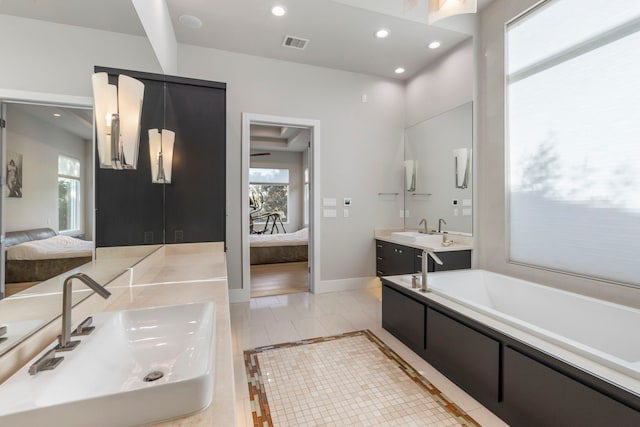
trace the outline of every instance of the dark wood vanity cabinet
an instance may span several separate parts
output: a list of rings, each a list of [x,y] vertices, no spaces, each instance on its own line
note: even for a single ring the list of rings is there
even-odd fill
[[[376,273],[377,277],[408,274],[421,273],[422,269],[422,249],[415,248],[380,240],[376,240]],[[428,272],[464,269],[471,268],[471,250],[439,252],[436,254],[443,261],[443,265],[438,265],[430,256],[428,262]]]
[[[463,250],[459,251],[437,252],[437,255],[443,263],[442,265],[437,264],[431,257],[429,257],[427,267],[428,265],[428,272],[446,271],[450,270],[469,269],[471,268],[471,250]],[[414,249],[415,258],[414,261],[414,272],[422,272],[422,257],[423,251],[420,249]]]
[[[379,277],[414,273],[415,264],[414,260],[415,256],[415,249],[401,245],[384,241],[376,240],[376,275]]]

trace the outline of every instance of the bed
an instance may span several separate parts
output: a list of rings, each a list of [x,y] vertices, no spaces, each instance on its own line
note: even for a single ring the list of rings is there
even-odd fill
[[[58,234],[50,228],[41,228],[18,231],[6,232],[4,242],[6,250],[5,273],[5,283],[13,283],[43,281],[93,260],[93,242]]]
[[[281,263],[308,261],[308,229],[304,228],[294,233],[272,234],[250,234],[250,265]]]

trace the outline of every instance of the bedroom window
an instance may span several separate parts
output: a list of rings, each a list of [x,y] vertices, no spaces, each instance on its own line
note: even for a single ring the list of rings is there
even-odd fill
[[[636,256],[640,250],[640,198],[638,192],[640,183],[640,109],[637,104],[640,97],[640,1],[622,0],[613,4],[597,0],[549,0],[508,24],[506,29],[507,81],[506,127],[508,174],[509,256],[511,262],[619,283],[640,285]]]
[[[76,230],[80,230],[80,161],[70,157],[60,155],[58,159],[58,186],[59,230],[60,232]]]
[[[250,168],[249,175],[250,193],[260,206],[258,213],[265,215],[261,220],[260,216],[256,216],[255,222],[260,223],[266,221],[266,215],[275,213],[279,214],[282,221],[287,222],[288,207],[289,201],[289,169]]]

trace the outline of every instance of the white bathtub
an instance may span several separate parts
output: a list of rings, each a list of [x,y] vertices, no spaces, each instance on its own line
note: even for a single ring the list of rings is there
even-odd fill
[[[434,293],[553,343],[634,378],[640,379],[640,310],[502,275],[482,270],[460,270],[429,274],[429,285]]]

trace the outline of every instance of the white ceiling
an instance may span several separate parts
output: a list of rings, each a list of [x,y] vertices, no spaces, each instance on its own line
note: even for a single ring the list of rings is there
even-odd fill
[[[286,151],[301,152],[307,150],[310,136],[309,130],[305,128],[276,126],[277,125],[260,125],[252,124],[250,127],[250,147],[252,152],[265,151]]]
[[[470,36],[465,34],[427,25],[419,20],[427,0],[418,0],[416,6],[410,7],[416,0],[166,0],[172,20],[177,41],[182,43],[338,69],[401,79],[409,78],[445,52]],[[0,13],[135,35],[144,35],[144,31],[130,0],[0,0]],[[280,46],[286,34],[311,40],[303,51]],[[201,29],[186,28],[177,19],[184,14],[197,16],[204,23]],[[277,18],[271,15],[270,9],[275,3],[287,7],[287,16]],[[376,39],[373,35],[376,30],[383,27],[389,29],[391,35],[385,39]],[[435,40],[441,41],[442,47],[435,50],[428,49],[426,44]],[[397,66],[407,69],[404,75],[395,75],[394,70]],[[479,5],[483,7],[492,0],[480,0]],[[393,4],[392,9],[385,5]]]
[[[68,132],[85,140],[93,140],[93,109],[68,108],[53,106],[29,104],[10,104],[10,108],[14,111],[31,117],[55,127],[60,128]],[[54,116],[54,113],[61,115],[58,117]]]

